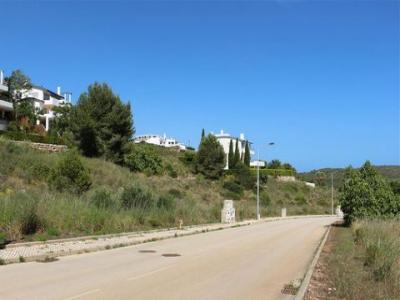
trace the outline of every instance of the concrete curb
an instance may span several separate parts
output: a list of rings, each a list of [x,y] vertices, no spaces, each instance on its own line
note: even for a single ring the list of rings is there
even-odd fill
[[[52,239],[44,241],[36,241],[28,242],[14,243],[6,245],[6,249],[19,247],[23,246],[46,245],[44,244],[60,243],[76,241],[81,241],[93,239],[108,238],[127,236],[139,237],[151,233],[166,232],[176,230],[180,230],[176,227],[169,228],[157,229],[152,230],[142,231],[126,232],[110,234],[84,236],[68,238],[60,239]],[[281,220],[303,218],[308,218],[327,217],[332,215],[296,215],[298,216],[276,217],[271,217],[263,218],[259,220],[252,219],[240,221],[231,224],[217,223],[201,224],[184,226],[181,231],[212,226],[220,226],[231,227],[239,224],[246,223],[254,223],[274,221]]]
[[[188,226],[181,229],[174,228],[148,231],[144,232],[134,232],[122,234],[114,234],[98,236],[82,237],[68,239],[52,240],[41,242],[32,242],[7,245],[6,249],[22,247],[29,247],[37,245],[43,245],[55,243],[62,243],[67,242],[82,241],[95,238],[108,238],[124,236],[135,237],[138,239],[125,243],[111,245],[112,243],[106,245],[89,247],[85,249],[71,250],[71,249],[48,253],[29,256],[24,256],[21,262],[19,258],[9,259],[3,259],[4,263],[8,264],[13,263],[28,262],[42,260],[48,258],[52,258],[107,250],[123,247],[131,246],[162,240],[215,231],[238,227],[255,225],[268,222],[272,222],[303,218],[310,218],[327,217],[332,215],[311,215],[307,216],[270,217],[259,220],[247,220],[228,224],[218,223],[199,225]],[[157,237],[145,236],[154,233],[166,233],[165,235]]]
[[[325,232],[325,233],[314,256],[314,257],[307,270],[306,274],[298,291],[296,295],[295,300],[303,300],[310,282],[312,276],[314,272],[315,267],[317,263],[323,248],[329,235],[331,229],[331,225],[329,225],[329,226]]]

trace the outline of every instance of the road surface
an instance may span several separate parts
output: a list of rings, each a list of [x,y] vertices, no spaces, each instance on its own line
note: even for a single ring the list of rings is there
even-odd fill
[[[62,300],[83,299],[256,299],[292,299],[293,297],[281,293],[284,284],[303,277],[316,249],[326,229],[326,225],[333,223],[337,219],[330,217],[292,219],[262,223],[155,242],[98,252],[62,257],[58,261],[46,263],[33,262],[0,266],[0,299],[58,299]],[[171,254],[180,256],[163,256],[163,254]]]

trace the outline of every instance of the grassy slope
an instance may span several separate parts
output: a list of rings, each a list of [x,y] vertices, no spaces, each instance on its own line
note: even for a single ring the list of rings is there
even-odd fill
[[[48,187],[43,169],[50,169],[54,167],[61,154],[52,154],[40,152],[0,140],[0,231],[5,232],[10,239],[38,239],[129,231],[157,227],[176,226],[178,219],[183,219],[185,225],[220,221],[220,208],[227,192],[222,187],[223,179],[216,181],[205,180],[201,175],[193,175],[190,170],[179,158],[180,154],[171,149],[155,148],[162,157],[164,165],[171,164],[178,177],[174,178],[166,174],[161,176],[148,176],[131,172],[127,169],[100,159],[81,158],[89,169],[92,182],[91,190],[80,196],[55,192]],[[330,195],[328,190],[320,188],[311,190],[300,183],[279,183],[272,179],[263,188],[261,193],[262,215],[278,215],[282,206],[288,208],[288,214],[324,213],[330,211]],[[155,198],[167,195],[174,197],[176,202],[176,208],[168,210],[156,208],[144,211],[136,209],[124,210],[119,206],[121,193],[134,182],[151,191]],[[254,191],[246,191],[241,200],[236,201],[237,217],[243,219],[255,217],[256,198]],[[92,202],[93,196],[100,190],[105,190],[109,192],[113,206],[105,209],[96,207]],[[34,227],[33,233],[25,230]]]

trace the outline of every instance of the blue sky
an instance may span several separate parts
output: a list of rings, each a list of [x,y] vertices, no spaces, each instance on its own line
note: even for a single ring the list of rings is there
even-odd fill
[[[399,1],[259,1],[255,2],[163,1],[136,2],[130,1],[0,2],[1,25],[0,68],[9,73],[15,69],[21,69],[31,77],[33,82],[54,89],[58,85],[72,92],[75,100],[93,81],[108,82],[122,99],[132,103],[137,134],[152,133],[167,134],[194,145],[198,144],[202,128],[216,132],[222,129],[234,135],[244,132],[259,150],[263,159],[277,158],[291,163],[300,170],[327,167],[357,166],[367,159],[376,164],[399,164]],[[274,141],[277,146],[270,148],[265,147],[268,141]]]

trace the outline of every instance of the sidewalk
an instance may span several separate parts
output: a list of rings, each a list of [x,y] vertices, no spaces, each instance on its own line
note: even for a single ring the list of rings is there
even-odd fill
[[[264,222],[309,217],[322,217],[320,216],[295,216],[282,218],[278,217],[266,218],[259,220],[249,220],[228,224],[220,224],[222,223],[188,226],[178,230],[177,228],[142,232],[125,233],[112,235],[93,236],[59,240],[54,240],[42,242],[35,242],[11,244],[4,249],[0,250],[0,258],[6,263],[14,263],[22,261],[29,261],[42,260],[55,257],[76,254],[85,253],[139,244],[164,239],[223,229],[254,224]]]

